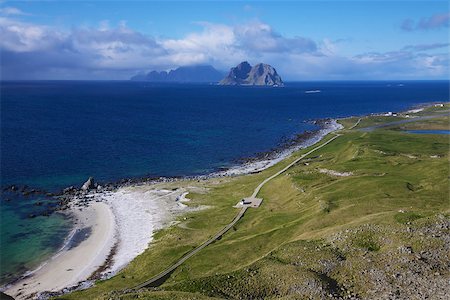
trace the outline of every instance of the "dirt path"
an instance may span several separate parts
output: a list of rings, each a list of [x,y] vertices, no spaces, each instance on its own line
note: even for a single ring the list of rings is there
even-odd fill
[[[386,123],[381,124],[363,128],[358,129],[361,131],[368,132],[369,132],[379,128],[388,127],[394,125],[400,125],[406,123],[416,122],[418,121],[431,119],[439,117],[449,116],[448,112],[447,114],[440,114],[429,116],[424,116],[407,119],[403,120]],[[351,129],[354,127],[350,128]]]
[[[319,146],[316,147],[306,153],[302,155],[287,166],[278,172],[267,178],[256,187],[252,195],[252,197],[256,197],[259,192],[264,185],[271,180],[276,177],[283,173],[296,164],[302,159],[308,155],[321,148],[328,144],[340,136],[340,134],[336,134],[334,137]]]
[[[363,118],[359,118],[357,122],[351,127],[350,126],[349,130],[353,129],[357,126],[358,126],[362,119]]]
[[[207,246],[217,240],[237,223],[241,219],[248,207],[243,207],[236,216],[231,223],[230,223],[220,231],[211,238],[184,256],[174,264],[162,272],[133,288],[134,290],[146,287],[162,279],[166,276],[170,274],[178,267],[191,257],[193,256]]]
[[[174,264],[155,276],[133,288],[134,290],[153,285],[158,286],[162,284],[166,278],[165,277],[170,275],[173,271],[191,257],[193,256],[207,246],[220,238],[242,218],[248,207],[243,207],[231,222],[225,227],[211,238],[184,256]],[[336,132],[335,136],[318,146],[303,154],[281,170],[262,181],[255,189],[251,197],[255,198],[266,183],[285,172],[305,157],[327,145],[342,135],[337,133]],[[443,114],[439,115],[419,117],[417,118],[399,121],[363,128],[358,130],[365,131],[371,131],[377,128],[394,125],[428,119],[442,116],[446,116],[449,114]],[[359,118],[355,124],[348,129],[353,129],[361,123],[362,118]]]
[[[211,238],[196,248],[185,255],[179,260],[175,263],[160,273],[133,288],[133,290],[142,288],[153,285],[157,286],[161,285],[164,281],[165,277],[170,275],[173,271],[191,257],[193,256],[207,246],[217,240],[221,237],[239,221],[243,216],[248,207],[243,207],[231,222],[225,227]],[[260,192],[261,188],[271,180],[283,173],[296,164],[301,160],[310,154],[327,145],[342,135],[336,133],[335,136],[318,146],[303,154],[288,165],[284,168],[271,176],[267,178],[258,185],[253,192],[252,197],[256,197],[259,192]],[[353,128],[358,124],[360,120],[352,127]],[[157,281],[162,281],[160,283]]]

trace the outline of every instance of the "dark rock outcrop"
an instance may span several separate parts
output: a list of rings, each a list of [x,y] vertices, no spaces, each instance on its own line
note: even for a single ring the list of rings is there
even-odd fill
[[[93,177],[89,177],[89,179],[82,185],[81,189],[82,191],[86,191],[90,190],[94,188],[94,181]]]
[[[14,299],[13,297],[6,294],[2,292],[0,292],[0,300],[14,300]]]
[[[273,67],[267,64],[260,63],[252,67],[249,63],[245,61],[236,66],[232,68],[227,76],[218,83],[221,85],[247,85],[270,86],[283,86],[283,82],[281,78]]]
[[[223,77],[223,73],[217,70],[213,67],[209,65],[205,65],[203,66],[184,66],[168,72],[164,71],[159,72],[155,71],[152,71],[147,74],[139,74],[131,78],[131,80],[136,81],[163,82],[181,82],[190,83],[188,82],[199,83],[217,82]]]

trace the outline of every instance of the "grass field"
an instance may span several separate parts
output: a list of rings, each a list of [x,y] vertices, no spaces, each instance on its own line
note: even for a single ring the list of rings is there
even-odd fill
[[[447,117],[438,117],[424,122],[420,121],[411,123],[403,124],[402,125],[398,127],[398,129],[405,130],[420,130],[424,129],[431,130],[450,130],[449,126],[450,122],[450,116],[445,116]]]
[[[415,116],[417,117],[439,115],[447,113],[450,111],[450,103],[444,103],[442,107],[438,106],[431,106],[425,107],[422,111],[415,113],[405,113],[407,112],[398,113],[397,116],[381,116],[383,115],[365,116],[361,117],[361,120],[355,128],[361,128],[374,126],[387,123],[405,120],[411,120],[410,118]],[[424,123],[427,129],[449,129],[448,116],[447,117],[439,118],[432,120],[428,121]],[[358,117],[352,117],[339,120],[339,121],[344,127],[349,128],[360,118]],[[409,129],[408,126],[417,126],[421,125],[413,125],[422,123],[418,121],[419,122],[408,123],[403,126]],[[418,128],[413,129],[420,129],[420,127],[416,127]]]
[[[263,187],[259,195],[265,199],[260,208],[248,210],[241,221],[220,240],[208,246],[177,269],[164,284],[157,289],[142,290],[137,292],[122,292],[160,272],[229,223],[238,211],[232,207],[240,198],[251,195],[255,187],[265,178],[281,169],[308,150],[299,151],[280,163],[260,173],[232,178],[218,178],[200,182],[188,181],[166,184],[165,188],[174,188],[181,185],[200,186],[207,189],[206,193],[189,194],[190,205],[209,205],[209,209],[188,214],[178,219],[181,223],[158,232],[148,250],[134,260],[127,268],[111,279],[99,282],[92,288],[62,296],[58,299],[107,299],[111,298],[132,299],[136,298],[161,299],[205,299],[209,297],[240,299],[256,299],[278,297],[289,299],[306,297],[319,298],[328,296],[371,297],[373,290],[379,289],[374,278],[379,275],[381,282],[389,282],[381,269],[400,273],[407,268],[402,260],[411,248],[414,253],[430,249],[440,250],[443,246],[441,239],[419,235],[424,230],[435,230],[429,226],[448,220],[449,206],[449,137],[444,135],[422,135],[403,133],[396,128],[362,132],[356,129],[398,119],[394,117],[367,117],[353,130],[342,130],[340,137],[307,157]],[[405,128],[435,129],[449,126],[449,118],[441,118],[405,124]],[[359,118],[351,118],[340,121],[347,129]],[[438,268],[439,277],[448,276],[448,270]],[[437,266],[449,258],[435,259]],[[440,112],[433,107],[431,114]],[[406,247],[405,254],[397,251]]]

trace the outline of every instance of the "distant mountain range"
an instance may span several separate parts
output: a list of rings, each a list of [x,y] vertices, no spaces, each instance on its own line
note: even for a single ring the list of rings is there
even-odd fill
[[[252,67],[248,62],[244,61],[231,69],[228,75],[218,83],[221,85],[247,85],[270,86],[283,86],[284,84],[281,78],[273,67],[267,64],[260,63]]]
[[[164,71],[152,71],[146,74],[139,74],[132,77],[131,80],[136,81],[162,82],[199,83],[215,83],[219,82],[219,85],[246,85],[269,86],[283,86],[283,81],[274,68],[268,64],[260,63],[252,67],[248,62],[244,61],[231,69],[227,76],[224,77],[224,73],[220,72],[210,65],[196,66],[184,66],[168,72]]]
[[[136,81],[164,82],[182,82],[203,83],[207,83],[218,82],[223,78],[224,74],[213,67],[209,65],[204,65],[202,66],[184,66],[168,72],[164,71],[159,72],[157,71],[152,71],[147,74],[139,74],[131,78],[131,80]]]

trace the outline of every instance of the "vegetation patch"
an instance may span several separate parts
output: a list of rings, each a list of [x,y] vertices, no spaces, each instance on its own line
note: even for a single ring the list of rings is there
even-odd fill
[[[369,251],[378,251],[380,250],[380,246],[377,242],[375,237],[371,234],[360,234],[355,240],[355,245],[361,248],[365,249]]]
[[[320,200],[319,202],[321,210],[325,213],[329,213],[338,206],[337,205],[334,200],[328,199],[326,200]]]
[[[414,221],[423,217],[422,215],[414,212],[400,212],[396,214],[395,213],[394,217],[397,222],[402,224],[406,224]]]
[[[142,282],[165,269],[191,249],[201,244],[231,221],[237,212],[233,207],[241,198],[251,195],[257,185],[312,148],[302,150],[272,167],[259,173],[231,178],[221,178],[198,181],[165,183],[164,189],[182,185],[197,186],[208,192],[189,195],[192,205],[207,205],[215,208],[191,213],[185,216],[189,228],[174,226],[158,231],[150,247],[114,278],[97,283],[93,288],[64,295],[63,299],[116,299],[110,295],[119,295],[125,299],[139,298],[158,299],[205,299],[209,297],[233,299],[262,299],[267,298],[316,299],[348,296],[356,298],[385,299],[396,297],[406,299],[415,298],[419,290],[423,298],[445,298],[449,288],[450,242],[448,238],[450,234],[448,176],[450,169],[448,162],[449,136],[429,135],[413,135],[386,129],[363,132],[356,130],[343,130],[340,136],[265,185],[257,196],[264,198],[263,204],[257,209],[249,209],[232,230],[181,265],[157,291],[151,290],[129,293],[121,292]],[[317,169],[344,170],[354,175],[334,177],[319,173]],[[362,120],[362,126],[394,121],[391,117]],[[421,128],[426,129],[426,121],[421,121]],[[414,155],[417,159],[408,158],[404,155]],[[407,207],[410,212],[398,213]]]

